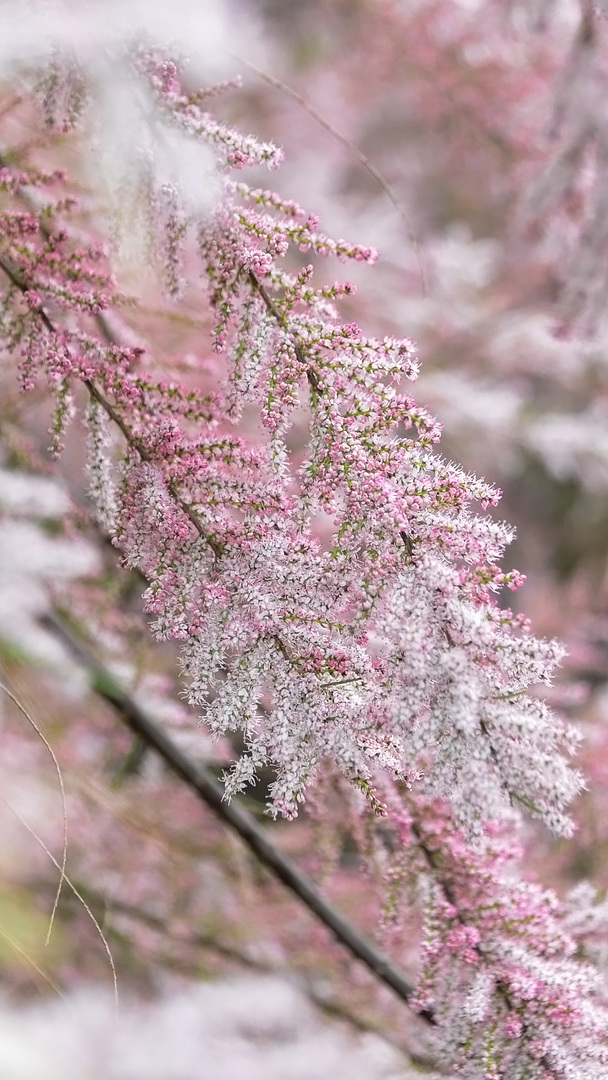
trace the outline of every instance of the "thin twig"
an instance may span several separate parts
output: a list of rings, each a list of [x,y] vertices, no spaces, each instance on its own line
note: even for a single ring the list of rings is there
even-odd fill
[[[143,441],[131,432],[118,411],[108,400],[92,380],[85,378],[80,378],[91,398],[97,402],[120,430],[128,445],[135,449],[142,461],[151,462],[152,458]],[[168,490],[177,504],[190,521],[201,538],[212,550],[216,559],[221,555],[222,549],[215,539],[206,532],[198,517],[189,504],[182,498],[171,480],[164,478]],[[4,258],[0,258],[0,268],[19,291],[24,294],[29,291],[29,285],[23,278],[19,270]],[[37,307],[36,312],[47,331],[55,336],[58,331],[43,307]],[[106,320],[99,318],[98,326],[110,344],[116,344],[117,340]]]
[[[293,100],[336,140],[352,153],[378,184],[403,222],[409,240],[414,251],[420,275],[422,296],[426,296],[428,292],[427,279],[421,252],[420,242],[416,236],[408,217],[390,185],[383,175],[363,152],[311,105],[309,101],[290,86],[254,65],[240,56],[233,54],[234,58],[258,77]]]

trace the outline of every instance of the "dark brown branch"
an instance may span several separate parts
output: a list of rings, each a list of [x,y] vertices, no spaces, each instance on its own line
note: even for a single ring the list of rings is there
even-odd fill
[[[437,1075],[437,1062],[427,1055],[417,1052],[375,1022],[355,1012],[331,993],[324,987],[316,987],[315,982],[303,977],[298,977],[296,983],[299,990],[323,1013],[332,1018],[336,1018],[348,1024],[355,1030],[363,1034],[371,1034],[396,1050],[421,1072],[430,1071]],[[258,973],[286,978],[293,976],[286,968],[252,955],[244,949],[225,943],[212,933],[190,932],[183,934],[173,933],[174,942],[185,943],[192,948],[206,950],[229,962]],[[171,933],[166,919],[136,905],[132,905],[113,897],[109,903],[104,895],[83,882],[76,881],[78,890],[90,906],[102,909],[104,930],[109,938],[118,932],[111,920],[114,914],[145,926],[166,937]],[[47,887],[47,881],[30,882],[39,892]]]
[[[162,758],[168,769],[190,788],[198,798],[213,810],[231,830],[237,833],[259,861],[299,899],[333,934],[340,943],[403,1001],[409,1004],[414,993],[414,986],[387,958],[361,936],[358,930],[325,899],[306,875],[269,840],[265,833],[248,814],[233,803],[226,803],[222,786],[201,767],[194,764],[170,738],[145,712],[54,615],[43,616],[44,623],[61,638],[89,674],[94,690],[111,705],[130,729]],[[427,1023],[436,1024],[432,1011],[426,1010],[419,1014]]]

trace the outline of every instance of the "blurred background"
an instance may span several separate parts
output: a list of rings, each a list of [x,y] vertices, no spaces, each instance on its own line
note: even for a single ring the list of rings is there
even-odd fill
[[[3,140],[35,145],[34,123],[8,106],[32,81],[27,67],[48,58],[47,20],[59,42],[81,52],[94,84],[106,88],[93,126],[59,140],[59,162],[71,168],[89,205],[103,206],[121,286],[145,301],[126,323],[164,349],[208,350],[209,328],[194,288],[172,309],[143,261],[132,188],[121,168],[132,143],[120,87],[107,88],[115,41],[141,22],[164,44],[174,40],[191,57],[186,72],[193,84],[241,75],[243,85],[217,101],[224,120],[283,146],[286,160],[271,185],[320,216],[324,231],[380,250],[377,266],[348,268],[359,290],[342,311],[372,333],[414,338],[423,367],[415,394],[445,425],[441,452],[504,490],[497,514],[518,527],[509,562],[528,576],[528,584],[508,602],[529,614],[536,635],[561,638],[569,649],[550,699],[585,732],[580,762],[590,785],[574,811],[580,828],[574,844],[559,843],[530,827],[527,841],[542,878],[562,892],[586,878],[602,891],[608,886],[607,778],[608,670],[608,425],[606,131],[606,20],[588,4],[469,0],[207,0],[202,5],[83,5],[18,7],[4,0],[0,20],[13,27],[2,48]],[[172,647],[150,642],[140,610],[138,581],[121,569],[91,521],[82,476],[82,431],[75,426],[58,469],[45,454],[49,418],[41,398],[21,396],[5,356],[0,404],[0,658],[3,682],[54,747],[64,780],[69,831],[69,872],[88,909],[65,889],[50,946],[44,943],[57,878],[63,823],[56,774],[47,748],[13,698],[2,694],[0,963],[10,1001],[0,1024],[0,1065],[6,1078],[41,1080],[75,1077],[245,1077],[286,1075],[281,1048],[290,1047],[290,1074],[308,1080],[331,1061],[336,1076],[410,1075],[403,1048],[418,1044],[402,1014],[253,863],[236,842],[134,745],[59,639],[40,622],[46,611],[65,611],[130,691],[218,775],[231,751],[194,731],[180,702]],[[359,924],[375,935],[381,898],[372,882],[359,876],[353,838],[323,832],[312,808],[295,826],[267,825],[277,842],[295,855]],[[140,997],[122,1021],[106,1063],[79,1056],[112,1025],[111,974],[100,930],[111,948],[120,983]],[[216,1008],[227,1035],[213,1064],[191,1066],[210,1039],[191,1017]],[[46,997],[83,985],[74,1007],[74,1037],[50,1049],[61,1005]],[[157,1034],[165,1023],[170,1051],[156,1073],[142,1037],[129,1050],[129,1032],[139,1025]],[[413,914],[402,930],[399,959],[415,975],[417,922]],[[167,999],[178,987],[181,1012],[174,1028]],[[36,1060],[17,1046],[23,1047],[32,1031],[42,1048]],[[211,205],[214,191],[193,187],[190,198]],[[326,1031],[327,1013],[341,1014],[343,1026]],[[180,1066],[179,1030],[192,1048]],[[263,791],[249,801],[254,814],[263,812]],[[93,146],[95,169],[85,162]]]

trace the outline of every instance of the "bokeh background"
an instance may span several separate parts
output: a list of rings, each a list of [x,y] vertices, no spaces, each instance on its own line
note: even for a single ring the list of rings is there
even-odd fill
[[[550,698],[585,733],[579,761],[590,784],[574,810],[579,826],[575,843],[558,842],[529,827],[529,859],[541,879],[563,892],[587,879],[603,893],[608,885],[607,777],[608,671],[608,426],[606,128],[605,18],[592,4],[467,0],[208,0],[198,5],[17,5],[4,0],[0,20],[8,30],[1,50],[2,142],[36,146],[35,120],[14,101],[32,84],[31,67],[49,61],[49,24],[57,41],[81,55],[102,101],[93,119],[53,148],[77,178],[93,227],[113,250],[120,285],[141,298],[128,324],[133,334],[153,337],[161,352],[208,349],[209,327],[194,283],[176,309],[167,303],[146,257],[145,223],[137,217],[137,186],[126,169],[132,144],[126,85],[109,79],[116,40],[142,22],[164,45],[174,40],[191,59],[186,71],[193,84],[241,74],[243,85],[217,101],[225,120],[284,146],[285,162],[272,184],[320,216],[326,232],[380,249],[378,265],[348,271],[359,288],[343,312],[375,334],[407,335],[417,342],[422,368],[416,397],[444,422],[443,453],[504,490],[498,513],[518,528],[509,561],[529,578],[510,603],[530,616],[536,634],[562,639],[569,650]],[[42,616],[62,609],[134,695],[218,775],[232,748],[210,742],[180,704],[172,648],[151,642],[140,612],[140,585],[117,562],[91,521],[82,473],[82,431],[75,425],[58,466],[45,454],[49,417],[43,400],[19,395],[9,357],[4,357],[0,406],[0,657],[3,681],[28,715],[6,693],[1,696],[0,968],[6,988],[0,1024],[0,1067],[9,1080],[162,1076],[165,1080],[293,1075],[307,1080],[329,1067],[336,1077],[414,1075],[411,1053],[426,1053],[415,1027],[260,870],[229,835],[132,743]],[[313,804],[297,824],[266,826],[370,935],[377,935],[382,889],[361,872],[353,836],[322,830]],[[44,943],[61,854],[63,818],[53,762],[32,721],[54,748],[64,781],[69,832],[69,873],[84,902],[65,891],[49,946]],[[213,187],[192,183],[196,171],[175,149],[164,163],[172,183],[188,175],[189,196],[200,206],[213,201]],[[405,920],[398,946],[399,962],[415,975],[417,916]],[[114,1027],[111,972],[102,935],[112,951],[120,989],[131,1001]],[[263,818],[263,783],[248,805]]]

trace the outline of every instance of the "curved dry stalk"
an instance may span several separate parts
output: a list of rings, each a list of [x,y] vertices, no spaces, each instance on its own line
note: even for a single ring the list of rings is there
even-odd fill
[[[52,759],[58,781],[61,798],[63,830],[61,863],[57,864],[60,872],[60,878],[56,889],[45,942],[45,947],[49,944],[62,889],[63,882],[67,881],[66,870],[68,843],[67,811],[65,789],[59,762],[51,745],[24,706],[4,683],[0,680],[0,688],[10,699],[23,715],[34,730],[45,747]]]

